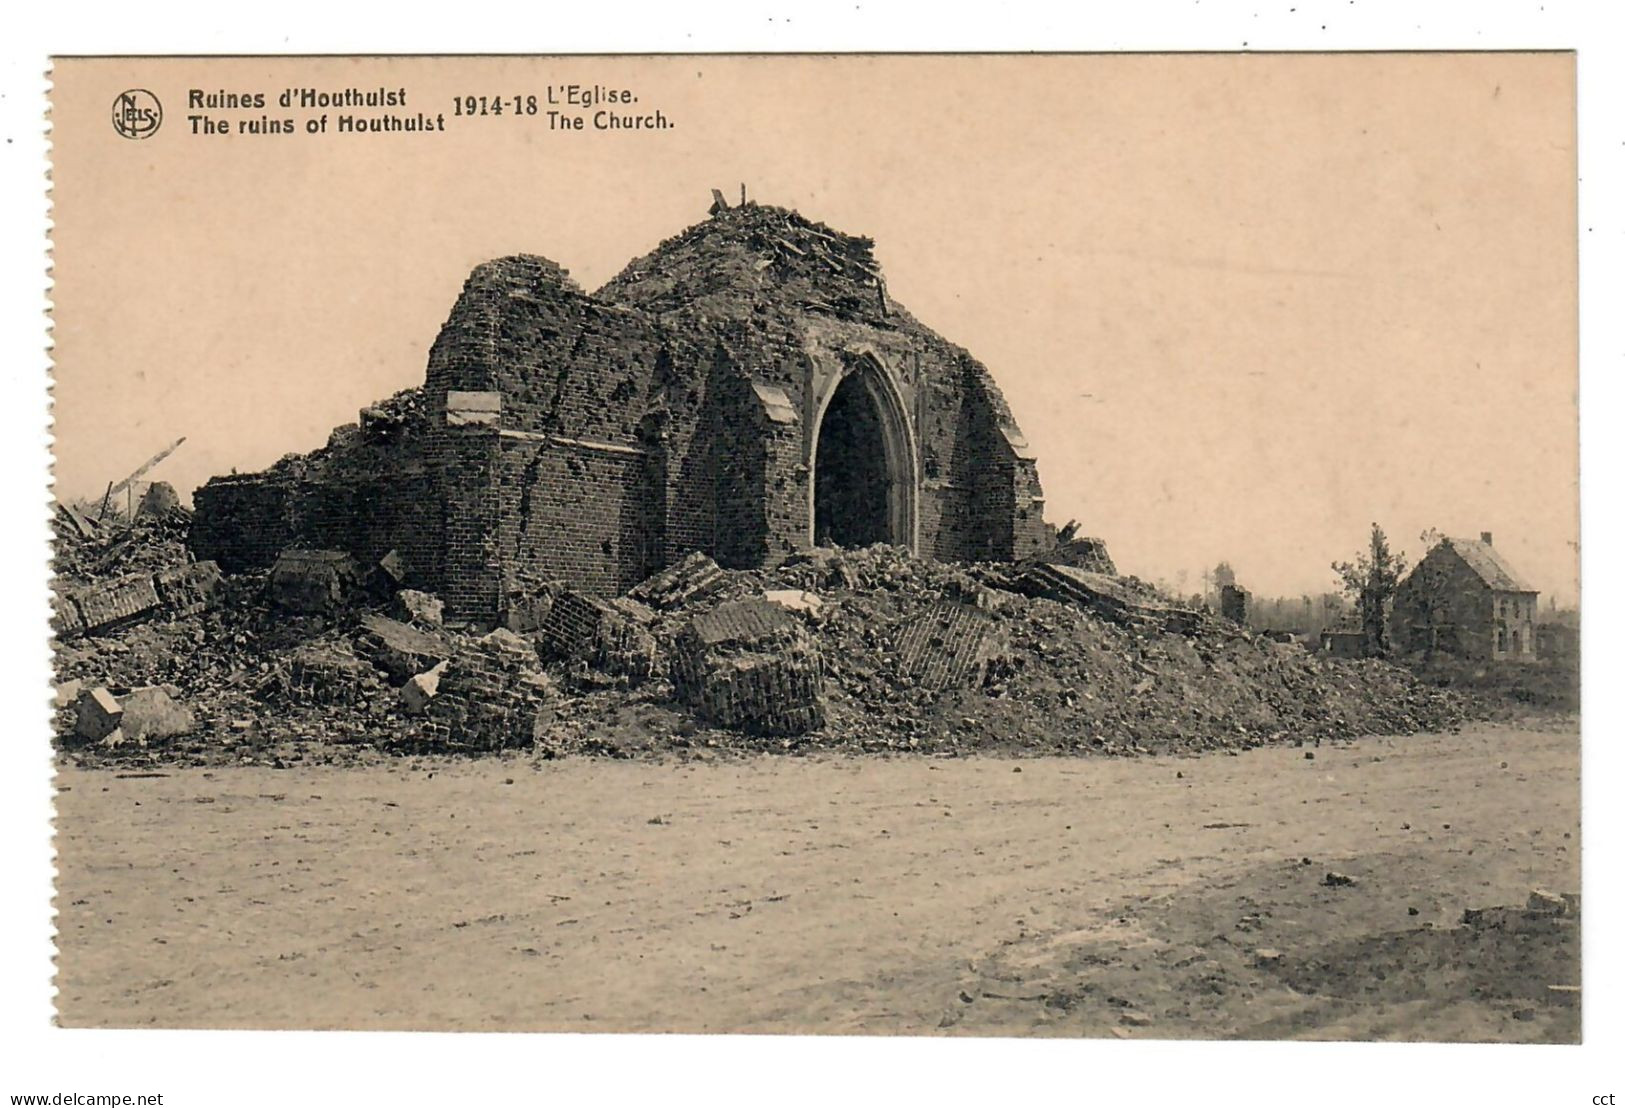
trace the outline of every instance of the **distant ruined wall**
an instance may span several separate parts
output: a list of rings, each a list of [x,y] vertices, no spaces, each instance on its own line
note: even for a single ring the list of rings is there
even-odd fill
[[[214,478],[194,492],[194,518],[190,546],[198,560],[213,559],[229,572],[268,568],[282,550],[292,547],[343,549],[369,565],[394,549],[400,553],[417,585],[438,585],[438,554],[441,544],[441,494],[434,475],[425,468],[421,444],[401,444],[387,447],[337,446],[315,464],[257,473]]]
[[[225,571],[233,573],[269,567],[281,551],[292,543],[295,532],[293,507],[294,480],[258,473],[213,478],[194,492],[194,514],[189,546],[199,560],[215,560]]]

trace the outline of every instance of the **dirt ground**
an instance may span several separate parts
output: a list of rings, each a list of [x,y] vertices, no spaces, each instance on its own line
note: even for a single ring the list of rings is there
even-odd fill
[[[1510,916],[1492,927],[1462,925],[1464,909],[1523,904],[1532,888],[1579,891],[1579,738],[1571,720],[1184,758],[735,757],[703,761],[416,759],[365,767],[171,769],[142,775],[65,768],[58,802],[60,1022],[68,1026],[859,1033],[1577,1041],[1579,1026],[1579,982],[1579,921]]]

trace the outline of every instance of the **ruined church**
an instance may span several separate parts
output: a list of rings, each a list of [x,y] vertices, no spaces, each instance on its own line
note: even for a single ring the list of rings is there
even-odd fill
[[[554,262],[528,254],[500,258],[474,268],[432,347],[423,384],[364,411],[312,454],[289,456],[264,472],[214,477],[194,494],[193,552],[233,572],[267,566],[286,548],[346,551],[366,566],[388,557],[407,585],[440,594],[451,614],[472,620],[498,618],[512,598],[555,582],[609,597],[697,550],[730,567],[769,566],[815,546],[889,543],[941,561],[1017,561],[1052,543],[1033,454],[985,366],[920,323],[890,296],[869,239],[840,233],[789,210],[753,203],[729,206],[719,196],[707,219],[661,244],[593,294],[584,291]]]

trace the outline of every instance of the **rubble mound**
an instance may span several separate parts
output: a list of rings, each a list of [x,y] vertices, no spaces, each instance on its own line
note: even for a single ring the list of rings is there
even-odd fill
[[[949,565],[917,559],[901,549],[877,546],[857,551],[821,550],[774,570],[725,571],[726,584],[679,612],[658,614],[652,629],[660,642],[674,642],[688,619],[727,603],[778,590],[799,590],[822,600],[809,628],[823,659],[826,722],[820,730],[795,738],[759,739],[754,746],[957,752],[982,750],[1124,754],[1192,752],[1438,729],[1459,723],[1473,706],[1464,698],[1421,685],[1403,670],[1379,661],[1334,661],[1247,631],[1208,615],[1179,608],[1133,579],[1113,579],[1116,606],[1024,595],[1013,590],[1021,570],[1007,565]],[[678,734],[674,741],[750,745],[750,737]]]
[[[133,521],[100,522],[65,506],[59,509],[56,519],[57,540],[53,558],[53,572],[64,581],[83,586],[143,573],[149,576],[157,571],[188,563],[187,539],[191,524],[190,513],[175,505],[158,512],[140,512]]]
[[[558,585],[527,599],[526,620],[499,630],[438,624],[439,609],[421,592],[325,589],[318,605],[288,605],[287,582],[264,572],[220,575],[209,567],[207,603],[166,603],[57,642],[58,721],[63,747],[82,759],[341,761],[382,757],[393,751],[525,749],[547,757],[583,752],[621,754],[708,749],[1132,754],[1197,752],[1447,728],[1480,707],[1464,693],[1430,686],[1381,661],[1333,659],[1251,633],[1205,612],[1185,610],[1135,580],[1064,565],[949,565],[880,545],[858,551],[819,549],[770,570],[723,570],[703,554],[691,555],[621,598],[592,598]],[[115,538],[66,536],[58,541],[59,593],[93,588],[137,566],[150,582],[195,577],[207,563],[188,563],[171,522],[158,521]],[[177,703],[173,724],[108,743],[129,694],[159,686]],[[392,617],[427,610],[434,617],[410,624]]]
[[[888,299],[871,238],[846,234],[785,208],[748,203],[714,211],[712,219],[695,225],[661,243],[653,252],[632,262],[596,294],[601,299],[660,315],[687,309],[713,319],[748,319],[762,306],[776,304],[783,309],[883,324],[900,309]]]

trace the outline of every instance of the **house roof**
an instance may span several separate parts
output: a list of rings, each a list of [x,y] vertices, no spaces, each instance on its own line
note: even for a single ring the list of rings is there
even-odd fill
[[[1448,538],[1444,540],[1488,587],[1496,591],[1533,592],[1537,591],[1524,582],[1492,545],[1478,540]]]

